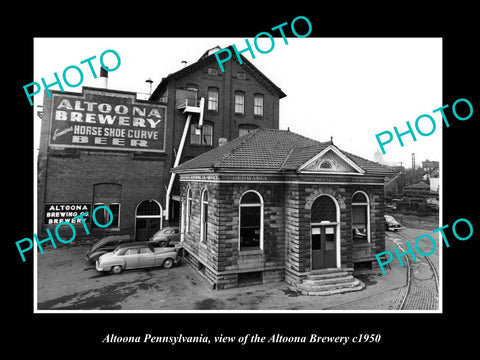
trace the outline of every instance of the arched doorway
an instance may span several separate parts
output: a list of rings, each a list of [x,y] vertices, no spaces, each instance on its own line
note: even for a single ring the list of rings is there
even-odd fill
[[[335,199],[328,195],[320,195],[313,203],[311,209],[311,270],[326,268],[339,267],[339,261],[339,208]]]
[[[148,241],[156,232],[162,228],[162,206],[155,200],[151,199],[140,202],[136,210],[135,233],[135,237],[136,241]]]

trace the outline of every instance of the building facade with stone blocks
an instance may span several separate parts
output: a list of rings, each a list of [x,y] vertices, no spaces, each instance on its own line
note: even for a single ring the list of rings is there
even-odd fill
[[[311,273],[323,269],[372,269],[377,268],[375,254],[385,250],[384,190],[383,185],[388,168],[341,150],[331,142],[321,142],[284,130],[259,129],[204,154],[173,169],[180,177],[182,240],[187,261],[201,273],[214,288],[221,289],[257,283],[265,283],[284,280],[291,284],[299,284]]]

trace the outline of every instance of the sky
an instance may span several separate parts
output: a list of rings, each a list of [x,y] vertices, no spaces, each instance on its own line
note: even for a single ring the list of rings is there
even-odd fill
[[[431,136],[422,136],[415,132],[416,142],[409,134],[402,137],[405,146],[401,146],[396,138],[385,146],[386,154],[382,156],[388,163],[411,167],[412,153],[415,153],[417,167],[425,159],[441,161],[442,118],[440,114],[432,111],[444,105],[442,101],[442,38],[288,38],[288,45],[280,38],[274,38],[275,46],[271,52],[264,54],[255,51],[255,59],[247,52],[241,54],[286,93],[286,97],[280,100],[280,129],[287,129],[319,141],[329,141],[332,136],[334,144],[341,149],[371,160],[379,147],[375,135],[384,131],[394,132],[392,127],[397,126],[399,133],[407,130],[407,120],[415,130],[415,121],[421,115],[426,114],[434,117],[437,127]],[[74,88],[64,85],[64,91],[80,92],[82,86],[99,86],[98,79],[94,79],[87,65],[79,62],[96,55],[92,63],[98,75],[100,67],[99,56],[106,50],[114,50],[120,55],[121,63],[118,69],[109,73],[109,88],[147,94],[150,86],[145,80],[152,79],[154,90],[164,76],[182,69],[186,60],[188,65],[196,62],[205,51],[218,45],[223,48],[233,44],[240,50],[245,48],[245,38],[35,38],[34,43],[34,81],[40,83],[43,77],[47,84],[54,82],[54,71],[60,76],[68,65],[76,65],[82,69],[84,77],[82,85]],[[35,157],[38,147],[41,121],[36,115],[34,121],[35,143]],[[43,88],[41,93],[34,96],[34,114],[42,108]],[[418,124],[423,133],[428,133],[433,127],[425,117]],[[116,65],[116,59],[110,52],[104,56],[105,65],[112,67]],[[269,38],[260,38],[258,44],[261,49],[267,49],[271,46]],[[68,71],[70,83],[78,82],[75,71]],[[57,85],[50,89],[59,90]]]

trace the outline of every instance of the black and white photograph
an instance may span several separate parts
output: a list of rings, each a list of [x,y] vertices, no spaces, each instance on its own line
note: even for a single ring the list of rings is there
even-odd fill
[[[441,106],[442,43],[440,38],[341,38],[275,37],[264,35],[251,41],[239,38],[127,39],[35,39],[35,78],[51,73],[42,56],[70,46],[74,49],[61,63],[61,54],[55,58],[59,64],[73,64],[61,73],[65,84],[84,83],[70,90],[49,88],[42,96],[34,95],[39,127],[37,210],[37,235],[46,250],[36,253],[37,311],[113,310],[191,311],[374,311],[441,310],[438,234],[431,233],[439,227],[441,163],[441,113],[431,111]],[[430,234],[415,244],[410,255],[395,255],[407,251],[406,241]],[[293,24],[303,22],[308,32],[312,26],[308,18],[300,18]],[[61,276],[51,273],[50,268],[61,269]],[[98,52],[87,64],[83,58]],[[414,252],[431,253],[423,258]],[[431,117],[418,117],[428,111]]]
[[[466,312],[456,302],[470,293],[477,222],[469,203],[475,201],[475,189],[466,185],[471,169],[478,102],[467,69],[457,66],[459,54],[470,59],[472,49],[441,31],[398,32],[319,32],[326,27],[317,13],[287,11],[250,23],[235,20],[233,28],[211,26],[195,34],[193,23],[177,34],[172,29],[150,33],[103,32],[34,34],[23,40],[31,70],[16,81],[16,106],[27,112],[29,129],[16,188],[29,210],[8,240],[9,256],[15,264],[19,313],[73,334],[67,341],[97,348],[145,345],[154,349],[201,349],[208,351],[229,346],[242,349],[289,345],[314,349],[387,349],[405,332],[434,341],[433,332],[450,329],[446,315]],[[413,332],[412,324],[421,324],[424,330]]]

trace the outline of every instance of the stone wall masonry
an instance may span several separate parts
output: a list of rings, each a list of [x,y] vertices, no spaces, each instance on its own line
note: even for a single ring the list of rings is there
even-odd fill
[[[187,187],[191,186],[193,201],[190,233],[185,234],[185,240],[190,250],[208,269],[204,273],[210,282],[214,282],[218,288],[226,288],[238,285],[238,274],[245,272],[263,272],[263,282],[284,280],[292,284],[299,283],[311,270],[311,207],[317,196],[328,195],[334,198],[340,211],[339,215],[341,267],[352,268],[357,261],[375,261],[374,254],[384,250],[385,242],[383,213],[385,209],[383,194],[383,184],[375,185],[342,184],[320,185],[293,183],[284,184],[280,190],[278,184],[248,183],[206,183],[191,181],[182,181],[182,197],[186,194]],[[264,202],[264,215],[263,250],[239,251],[239,208],[241,195],[249,190],[254,190],[261,194]],[[371,243],[359,246],[353,242],[352,230],[352,197],[357,190],[367,193],[370,203],[370,225]],[[205,186],[209,191],[209,237],[206,244],[199,243],[200,231],[200,193]]]
[[[232,286],[237,283],[237,278],[232,275],[236,272],[252,272],[283,268],[285,251],[284,236],[284,218],[285,218],[282,192],[278,190],[278,185],[267,184],[209,183],[181,181],[183,198],[189,186],[192,191],[192,204],[190,232],[184,234],[184,240],[193,255],[197,256],[199,262],[203,263],[219,276],[216,286],[224,288]],[[241,196],[248,190],[255,190],[263,197],[264,207],[263,250],[239,250],[239,208]],[[204,187],[208,188],[209,194],[209,228],[207,244],[201,243],[197,240],[200,236],[200,200],[201,192]],[[279,278],[273,275],[265,277],[266,281]],[[214,280],[213,274],[209,279]]]
[[[341,266],[351,268],[356,261],[374,260],[374,254],[380,251],[385,246],[384,223],[383,217],[384,211],[383,184],[376,185],[328,185],[330,186],[293,183],[289,185],[285,192],[285,203],[286,207],[285,216],[286,258],[285,267],[287,272],[286,277],[287,281],[295,282],[301,279],[303,274],[311,270],[311,243],[310,227],[311,221],[311,207],[316,198],[321,195],[329,195],[336,199],[340,212],[340,234]],[[370,224],[371,244],[365,244],[361,252],[353,245],[351,200],[353,195],[357,191],[364,191],[370,199]]]

